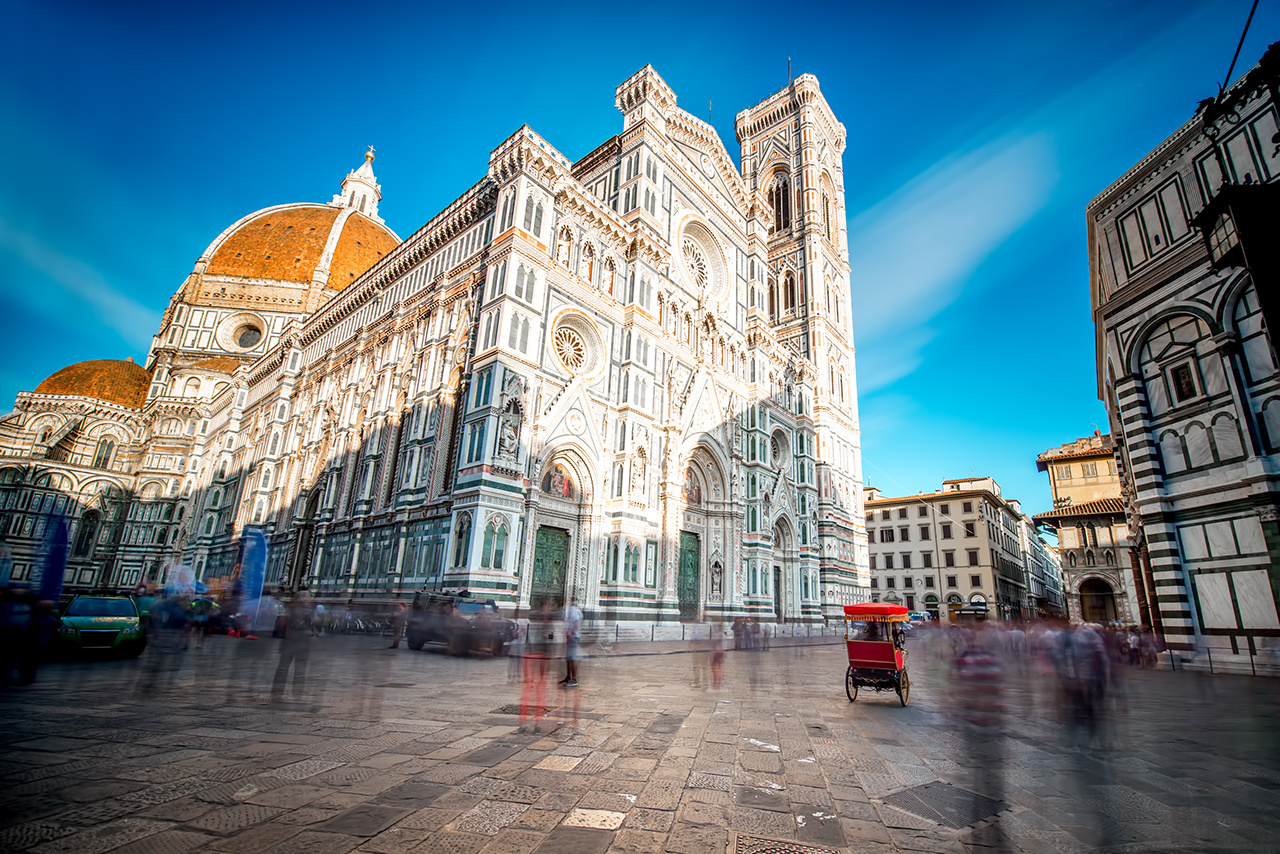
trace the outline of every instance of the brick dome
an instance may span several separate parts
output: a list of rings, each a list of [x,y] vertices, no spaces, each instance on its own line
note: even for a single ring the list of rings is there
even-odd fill
[[[123,360],[91,360],[73,364],[54,373],[37,386],[34,393],[39,394],[88,397],[133,408],[141,408],[146,399],[151,379],[150,373],[130,359]]]
[[[205,278],[217,277],[285,282],[302,284],[317,281],[334,290],[341,290],[400,243],[395,234],[383,225],[356,211],[321,204],[296,204],[265,209],[243,218],[216,239],[203,256]]]

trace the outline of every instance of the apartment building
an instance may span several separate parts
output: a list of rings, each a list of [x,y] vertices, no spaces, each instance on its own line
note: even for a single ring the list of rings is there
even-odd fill
[[[1030,520],[1023,514],[1019,502],[1003,498],[998,482],[988,477],[946,480],[938,491],[902,497],[885,497],[879,489],[869,487],[864,491],[870,556],[872,601],[892,602],[940,615],[968,606],[987,611],[990,618],[1027,618],[1044,613],[1051,598],[1045,589],[1057,592],[1051,599],[1061,606],[1061,578],[1050,548],[1028,549],[1030,540],[1040,541]]]

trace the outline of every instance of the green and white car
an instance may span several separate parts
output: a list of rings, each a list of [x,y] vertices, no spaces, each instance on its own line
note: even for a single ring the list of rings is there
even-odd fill
[[[85,652],[116,652],[134,658],[146,648],[146,638],[135,601],[127,596],[76,596],[67,606],[61,616],[58,628],[58,639],[67,647]]]

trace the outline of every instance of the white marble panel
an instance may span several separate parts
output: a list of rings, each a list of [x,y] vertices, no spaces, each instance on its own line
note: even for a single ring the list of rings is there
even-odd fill
[[[1190,525],[1179,528],[1179,532],[1182,543],[1183,558],[1190,561],[1203,559],[1209,556],[1203,529],[1200,525]]]
[[[1278,618],[1274,595],[1270,584],[1269,575],[1266,570],[1252,570],[1233,573],[1232,577],[1239,606],[1242,627],[1248,629],[1280,629],[1280,618]]]
[[[1227,521],[1209,522],[1205,527],[1207,537],[1212,556],[1217,557],[1232,556],[1238,554],[1231,522]]]
[[[1200,613],[1203,626],[1207,629],[1228,629],[1237,627],[1228,581],[1225,573],[1195,575],[1194,580],[1198,593]]]
[[[1194,468],[1211,465],[1214,461],[1207,430],[1197,422],[1188,426],[1185,438],[1190,464]]]
[[[1267,548],[1260,520],[1256,515],[1233,520],[1233,525],[1241,554],[1266,554]]]

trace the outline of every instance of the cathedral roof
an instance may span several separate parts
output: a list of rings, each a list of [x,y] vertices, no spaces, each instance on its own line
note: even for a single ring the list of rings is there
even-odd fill
[[[191,365],[191,369],[205,371],[215,371],[229,374],[233,373],[239,368],[242,363],[238,360],[227,357],[216,357],[197,362]]]
[[[268,208],[245,217],[217,239],[206,252],[204,275],[301,283],[312,282],[328,263],[327,287],[340,290],[398,244],[399,240],[391,230],[358,212],[324,204],[297,204]]]
[[[39,394],[77,396],[89,397],[133,408],[141,408],[146,399],[151,377],[148,371],[128,358],[124,361],[108,359],[85,361],[68,366],[54,373],[37,386],[34,393]]]

